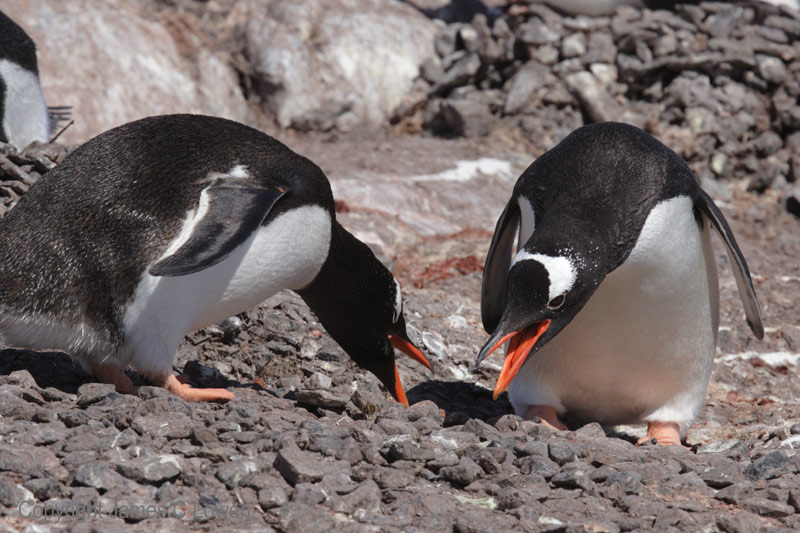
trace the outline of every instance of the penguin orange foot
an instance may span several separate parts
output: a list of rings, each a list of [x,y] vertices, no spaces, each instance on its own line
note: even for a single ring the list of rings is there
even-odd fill
[[[557,431],[568,430],[567,426],[558,419],[557,411],[554,407],[545,405],[530,405],[524,415],[524,419],[529,420],[536,420],[544,426]]]
[[[0,224],[0,340],[12,347],[69,352],[87,369],[122,392],[136,391],[121,369],[128,365],[184,399],[195,401],[225,401],[234,395],[222,389],[194,389],[172,375],[172,359],[185,334],[251,308],[282,289],[294,290],[302,297],[330,334],[360,367],[373,373],[399,402],[408,404],[395,362],[395,347],[430,369],[428,359],[408,340],[400,285],[369,248],[337,223],[330,183],[316,165],[260,131],[228,120],[194,115],[171,115],[143,119],[115,128],[85,143],[34,185]]]
[[[658,445],[667,446],[676,445],[681,446],[680,427],[677,423],[667,422],[649,422],[647,430],[647,435],[639,439],[636,444],[639,446],[655,441]]]

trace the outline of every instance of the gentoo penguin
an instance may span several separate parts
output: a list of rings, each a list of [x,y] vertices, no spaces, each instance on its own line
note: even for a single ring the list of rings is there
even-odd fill
[[[22,28],[0,11],[0,141],[11,144],[21,150],[34,141],[48,142],[50,132],[50,124],[49,113],[40,84],[37,65],[36,48],[33,41]]]
[[[716,265],[709,234],[713,228],[725,243],[749,326],[760,340],[763,336],[761,314],[747,266],[725,218],[678,155],[640,129],[620,123],[600,123],[579,128],[534,162],[520,177],[497,224],[485,265],[481,304],[483,325],[492,334],[479,353],[477,364],[509,339],[506,359],[494,391],[495,398],[509,386],[509,397],[518,415],[540,419],[559,429],[566,429],[556,416],[565,413],[577,421],[614,425],[648,422],[648,438],[664,444],[678,444],[701,407],[712,368],[717,338],[719,297]],[[517,252],[512,251],[519,227]]]
[[[408,403],[394,363],[394,346],[430,368],[428,361],[407,338],[400,285],[367,247],[336,222],[330,182],[316,165],[260,131],[225,119],[191,115],[171,115],[143,119],[114,128],[85,143],[36,183],[0,224],[0,339],[8,346],[68,352],[102,381],[115,384],[120,392],[134,393],[133,385],[122,370],[130,364],[145,378],[188,400],[227,400],[234,396],[225,389],[194,389],[179,382],[172,372],[172,359],[185,333],[244,311],[284,288],[297,291],[344,350],[362,367],[374,373],[399,402]]]

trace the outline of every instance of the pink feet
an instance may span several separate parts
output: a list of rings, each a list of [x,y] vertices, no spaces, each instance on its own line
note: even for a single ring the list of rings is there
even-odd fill
[[[566,425],[559,421],[555,407],[543,405],[533,405],[528,407],[524,417],[525,420],[533,420],[553,430],[567,430]]]
[[[189,384],[181,382],[181,379],[187,379],[183,376],[177,377],[173,374],[169,372],[160,385],[181,398],[187,401],[197,402],[206,401],[228,401],[234,398],[235,395],[225,389],[216,389],[210,388],[206,389],[200,388],[192,388]]]
[[[657,444],[664,446],[676,445],[681,446],[680,433],[678,424],[670,422],[650,422],[648,425],[647,435],[641,438],[637,441],[637,445],[642,445],[655,440]]]
[[[234,398],[234,394],[224,389],[201,389],[193,388],[188,384],[180,381],[189,381],[184,376],[178,377],[170,373],[154,384],[162,387],[186,401],[198,402],[203,401],[228,401]],[[130,379],[125,375],[119,365],[115,363],[92,365],[92,371],[100,382],[113,384],[119,393],[136,395],[137,391]]]
[[[91,370],[100,382],[104,383],[113,384],[118,392],[122,394],[127,394],[136,395],[137,391],[130,379],[125,375],[119,365],[115,363],[109,363],[107,364],[92,364]]]

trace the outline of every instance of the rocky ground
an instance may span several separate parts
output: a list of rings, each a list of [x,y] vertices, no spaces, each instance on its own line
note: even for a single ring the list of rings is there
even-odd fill
[[[237,397],[227,404],[189,404],[141,381],[140,396],[120,395],[81,372],[65,354],[0,350],[0,531],[186,530],[367,531],[791,531],[800,529],[800,386],[798,382],[800,274],[800,196],[796,187],[800,162],[800,74],[799,17],[751,3],[704,3],[668,12],[625,9],[603,18],[569,17],[537,4],[497,1],[479,15],[424,11],[438,17],[434,51],[403,103],[382,129],[343,131],[352,124],[351,108],[317,109],[298,122],[317,132],[269,130],[321,166],[332,182],[340,221],[375,250],[402,283],[410,335],[432,362],[432,372],[399,354],[399,370],[412,407],[396,405],[371,375],[361,373],[293,293],[280,293],[259,307],[187,337],[175,359],[175,372],[186,372],[198,385],[230,387]],[[687,159],[727,217],[751,269],[764,313],[766,338],[759,343],[749,333],[726,255],[716,243],[721,289],[720,341],[704,410],[688,434],[689,449],[633,446],[643,427],[601,428],[595,424],[556,433],[514,416],[506,397],[490,399],[501,361],[496,355],[475,372],[472,362],[486,338],[478,316],[481,270],[496,219],[518,175],[538,155],[580,124],[621,117],[648,129]],[[60,145],[39,145],[20,152],[0,145],[0,217],[69,150]],[[224,18],[226,1],[153,3],[158,17],[178,4],[204,25]]]

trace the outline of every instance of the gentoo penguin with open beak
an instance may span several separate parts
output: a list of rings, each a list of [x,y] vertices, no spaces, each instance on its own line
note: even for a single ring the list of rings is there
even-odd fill
[[[730,258],[748,324],[758,339],[763,337],[761,314],[747,266],[723,215],[700,186],[683,159],[639,128],[619,123],[600,123],[579,128],[534,162],[518,179],[511,197],[497,224],[484,269],[481,306],[484,328],[492,334],[479,353],[477,364],[508,340],[507,356],[494,391],[495,398],[508,387],[510,400],[519,416],[538,418],[556,428],[566,429],[556,416],[567,413],[572,420],[610,425],[648,423],[648,436],[639,442],[655,439],[662,444],[677,444],[701,409],[711,372],[717,339],[719,298],[716,263],[710,240],[711,228],[720,235]],[[518,227],[518,246],[513,252]]]
[[[9,143],[21,150],[34,141],[47,142],[50,135],[49,111],[40,85],[35,44],[25,31],[6,15],[0,12],[0,142]]]
[[[374,373],[397,400],[408,405],[393,358],[395,346],[429,368],[429,363],[407,338],[400,285],[367,247],[336,222],[331,188],[323,172],[309,160],[255,129],[224,119],[191,115],[170,115],[143,119],[112,129],[82,145],[32,187],[0,224],[0,341],[10,346],[39,350],[61,350],[72,355],[103,382],[114,383],[120,392],[134,393],[134,387],[122,370],[129,364],[153,384],[160,385],[187,400],[227,400],[234,396],[225,389],[194,389],[180,382],[171,371],[176,349],[187,332],[217,322],[256,305],[283,288],[297,290],[335,340],[362,367]]]

